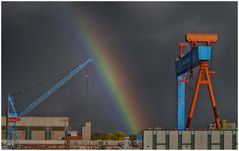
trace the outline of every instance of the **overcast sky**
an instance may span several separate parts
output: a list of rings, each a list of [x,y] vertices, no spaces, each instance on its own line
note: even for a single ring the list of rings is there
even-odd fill
[[[65,3],[26,3],[2,2],[2,114],[5,115],[5,106],[7,99],[7,94],[26,88],[63,72],[84,61],[77,58],[75,42],[80,40],[73,33],[78,33],[77,29],[71,28],[74,16],[85,14],[92,24],[92,28],[108,30],[102,37],[112,37],[115,49],[111,50],[121,55],[131,67],[131,72],[120,73],[125,76],[132,77],[137,85],[137,92],[144,95],[145,99],[139,103],[145,108],[141,111],[149,122],[139,128],[157,127],[172,128],[177,128],[177,111],[176,86],[174,62],[178,54],[177,41],[184,41],[184,35],[188,32],[200,32],[215,33],[219,34],[219,39],[213,48],[214,53],[213,66],[216,73],[212,80],[220,119],[224,118],[231,122],[237,122],[237,2],[204,3],[172,2],[156,2],[146,3],[140,2],[103,3],[83,2]],[[127,130],[115,116],[111,116],[112,108],[104,103],[106,98],[102,97],[99,88],[102,83],[101,78],[90,79],[87,89],[85,74],[87,70],[83,70],[80,74],[75,77],[54,94],[28,114],[28,116],[69,116],[73,127],[78,130],[84,121],[92,121],[93,132],[100,132],[122,130]],[[205,86],[200,91],[191,126],[197,128],[206,127],[214,118],[209,96]],[[15,97],[15,104],[19,113],[26,107],[52,84],[58,80],[56,79],[23,95]],[[192,92],[188,89],[187,112],[190,104]],[[97,75],[90,65],[91,74]],[[197,68],[194,73],[194,82],[197,74]]]

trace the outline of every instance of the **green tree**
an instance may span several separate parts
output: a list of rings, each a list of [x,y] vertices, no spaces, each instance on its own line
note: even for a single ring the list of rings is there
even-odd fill
[[[92,139],[95,140],[100,140],[98,139],[103,140],[122,140],[128,135],[124,132],[122,131],[118,131],[114,133],[107,132],[105,133],[96,133],[92,134]]]
[[[114,133],[114,140],[123,140],[125,136],[126,138],[127,134],[124,132],[122,131],[118,131]]]

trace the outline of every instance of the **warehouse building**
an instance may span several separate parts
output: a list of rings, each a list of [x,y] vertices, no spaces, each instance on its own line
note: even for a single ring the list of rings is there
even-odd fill
[[[237,129],[217,130],[187,130],[183,131],[173,130],[151,129],[148,129],[143,131],[143,148],[146,149],[200,149],[237,149]]]
[[[17,125],[19,140],[61,140],[65,135],[65,131],[68,126],[69,128],[69,117],[23,117],[22,116],[21,121],[17,122]],[[5,140],[6,138],[6,117],[2,117],[2,140]]]
[[[72,131],[69,129],[70,121],[69,117],[21,117],[21,121],[17,122],[17,127],[19,139],[20,148],[23,149],[97,149],[102,148],[101,141],[91,141],[91,122],[86,122],[82,128],[82,136],[78,136],[77,131]],[[2,141],[1,139],[2,144],[6,144],[6,117],[2,117]]]

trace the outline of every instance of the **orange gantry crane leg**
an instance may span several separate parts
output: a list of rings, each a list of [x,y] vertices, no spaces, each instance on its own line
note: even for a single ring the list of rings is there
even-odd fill
[[[210,94],[211,102],[213,109],[216,122],[217,129],[221,129],[221,126],[219,118],[217,111],[216,104],[213,91],[209,74],[207,61],[201,61],[200,64],[200,69],[197,80],[196,85],[193,96],[192,102],[190,108],[189,115],[188,113],[188,118],[186,126],[186,128],[187,130],[190,126],[191,121],[195,107],[196,101],[198,94],[199,89],[201,84],[206,84],[208,88]],[[202,79],[203,74],[205,74],[205,80]]]

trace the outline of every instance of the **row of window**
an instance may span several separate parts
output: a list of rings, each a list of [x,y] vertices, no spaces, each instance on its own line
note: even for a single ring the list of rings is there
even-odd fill
[[[25,149],[64,149],[65,147],[65,145],[23,145],[22,147]]]

